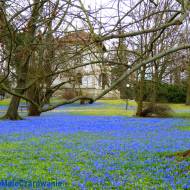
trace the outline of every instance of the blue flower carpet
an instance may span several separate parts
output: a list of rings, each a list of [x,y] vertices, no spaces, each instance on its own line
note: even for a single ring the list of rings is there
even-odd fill
[[[38,189],[95,190],[177,190],[190,189],[190,159],[181,160],[168,156],[176,152],[190,149],[190,131],[187,126],[190,126],[190,120],[170,118],[166,119],[156,118],[136,118],[120,116],[87,116],[71,115],[64,113],[52,113],[50,112],[39,117],[28,117],[20,121],[0,121],[0,189]],[[39,181],[52,182],[60,182],[62,187],[52,186],[52,183],[43,187],[28,186],[24,188],[19,184],[12,187],[1,187],[1,180],[25,180],[25,182]]]

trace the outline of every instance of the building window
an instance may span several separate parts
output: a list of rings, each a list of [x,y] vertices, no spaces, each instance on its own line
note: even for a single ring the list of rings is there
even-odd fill
[[[76,78],[77,84],[82,85],[82,74],[81,73],[77,73],[76,76]]]

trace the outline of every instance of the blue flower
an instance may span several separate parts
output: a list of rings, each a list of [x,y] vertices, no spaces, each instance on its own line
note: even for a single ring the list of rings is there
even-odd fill
[[[41,161],[45,161],[47,159],[43,157],[40,157],[39,160]]]

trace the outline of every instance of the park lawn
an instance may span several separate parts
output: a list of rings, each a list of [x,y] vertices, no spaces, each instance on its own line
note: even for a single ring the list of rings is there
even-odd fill
[[[177,103],[179,104],[171,104],[173,103],[169,104],[172,109],[177,110],[181,110],[179,109],[183,110],[187,110],[185,109],[190,110],[190,105],[181,104]]]
[[[135,102],[129,101],[128,110],[125,109],[126,102],[122,100],[101,100],[96,103],[92,104],[79,105],[79,103],[61,107],[53,115],[53,112],[46,113],[39,117],[28,117],[21,121],[0,121],[0,180],[25,180],[28,185],[25,190],[30,189],[31,182],[43,182],[44,187],[37,189],[94,190],[108,190],[112,189],[127,190],[132,190],[136,189],[149,190],[157,189],[162,190],[182,190],[190,188],[189,176],[190,164],[190,160],[177,160],[167,156],[175,153],[189,149],[190,139],[190,119],[164,118],[144,118],[124,117],[133,115],[135,111]],[[184,110],[188,113],[188,107],[181,105],[172,105],[177,111]],[[56,187],[52,184],[56,181],[61,183],[62,187]]]
[[[116,99],[111,100],[105,99],[101,99],[103,100],[99,100],[98,102],[102,102],[102,103],[115,105],[126,104],[126,102],[128,102],[128,105],[131,106],[137,106],[137,104],[134,100],[130,100],[126,101],[127,100],[121,99],[114,100]]]
[[[0,121],[0,179],[15,180],[15,181],[24,180],[30,183],[39,181],[47,183],[46,187],[37,189],[51,189],[82,190],[87,189],[108,190],[113,189],[130,190],[139,189],[150,190],[154,189],[165,190],[174,190],[172,189],[182,190],[186,189],[190,186],[188,169],[190,164],[189,160],[178,161],[167,156],[175,152],[185,150],[189,148],[190,140],[190,131],[185,132],[180,129],[190,125],[190,120],[175,119],[143,118],[132,118],[117,116],[81,116],[63,115],[61,113],[53,115],[44,115],[40,117],[29,118],[22,121]],[[62,187],[55,187],[51,184],[56,181],[62,183]],[[26,190],[31,188],[23,188]]]
[[[112,108],[105,108],[103,109],[90,109],[86,110],[88,109],[83,110],[85,109],[73,110],[68,110],[69,113],[73,115],[87,115],[102,116],[116,116],[114,115],[121,116],[129,116],[127,117],[135,115],[135,112],[132,110],[127,110],[129,111],[123,110]]]
[[[10,102],[10,99],[2,99],[4,100],[0,100],[0,106],[8,106]]]
[[[179,118],[190,118],[190,108],[189,104],[188,106],[184,104],[169,104],[170,106],[174,111],[175,112],[171,115],[174,117]]]
[[[190,125],[186,126],[178,126],[178,129],[181,130],[186,131],[190,131]]]
[[[111,100],[103,99],[98,101],[93,104],[89,104],[81,105],[77,102],[72,105],[63,106],[59,109],[55,111],[63,111],[73,115],[93,115],[102,116],[100,115],[109,116],[115,115],[122,116],[128,116],[130,117],[135,115],[135,111],[137,106],[136,102],[132,100],[127,101],[128,106],[126,111],[126,100]],[[174,112],[172,113],[171,117],[182,118],[190,118],[190,106],[188,106],[184,104],[175,104],[169,103],[168,105],[171,107]],[[10,99],[6,99],[1,101],[0,102],[0,106],[8,106]],[[56,103],[60,102],[60,99],[54,98],[51,101],[51,103]],[[3,110],[0,110],[0,112],[5,112],[4,108]],[[24,99],[23,101],[22,99],[21,103],[25,103]],[[102,106],[98,106],[99,103]]]
[[[190,110],[189,112],[185,112],[181,111],[183,112],[176,112],[172,114],[172,117],[179,118],[188,118],[186,119],[190,118]]]
[[[8,106],[9,104],[11,99],[9,98],[5,98],[7,99],[0,100],[0,106]],[[21,98],[21,103],[25,103],[26,101],[22,99]]]
[[[93,106],[97,104],[87,105],[82,105],[79,107],[73,107],[67,110],[70,114],[84,115],[88,115],[107,116],[134,116],[135,114],[135,110],[134,102],[129,100],[127,110],[126,107],[126,101],[122,100],[101,100],[96,102],[99,104],[100,102],[100,106]],[[133,108],[134,108],[134,109],[130,109]]]
[[[105,115],[109,116],[114,115],[127,116],[132,117],[130,116],[135,116],[136,109],[137,105],[135,101],[128,100],[128,107],[126,111],[126,100],[99,100],[98,103],[102,103],[103,105],[104,106],[97,107],[93,107],[93,104],[88,106],[85,106],[83,105],[79,107],[76,107],[68,109],[68,111],[70,114],[89,115]],[[182,118],[190,118],[190,106],[188,106],[184,104],[172,104],[170,103],[166,105],[168,105],[172,108],[173,112],[171,115],[171,117]]]

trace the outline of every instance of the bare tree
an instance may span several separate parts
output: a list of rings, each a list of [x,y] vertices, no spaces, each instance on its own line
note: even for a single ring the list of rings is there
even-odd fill
[[[33,0],[32,4],[25,2],[22,6],[13,8],[14,3],[1,3],[0,24],[1,35],[0,40],[4,46],[10,61],[7,61],[7,77],[10,73],[15,79],[16,83],[16,87],[12,89],[1,83],[1,88],[13,96],[7,112],[4,118],[11,119],[19,119],[18,110],[20,99],[22,98],[30,102],[30,114],[38,115],[42,112],[48,111],[62,105],[72,103],[81,99],[87,99],[91,103],[99,99],[125,80],[134,72],[139,71],[142,83],[141,90],[143,90],[143,82],[147,68],[154,66],[155,78],[157,77],[157,63],[166,64],[160,60],[172,53],[190,48],[190,44],[177,44],[177,46],[160,48],[160,44],[166,36],[166,31],[170,29],[172,30],[183,24],[184,20],[187,16],[190,8],[190,4],[188,0],[168,1],[160,2],[157,4],[153,1],[130,1],[127,4],[123,1],[116,1],[117,9],[110,7],[101,7],[94,10],[85,7],[82,1],[65,1]],[[71,74],[68,80],[62,81],[54,87],[52,81],[57,78],[66,73],[76,73],[77,69],[82,68],[88,65],[98,65],[108,67],[113,64],[118,65],[125,64],[131,59],[130,67],[125,67],[123,71],[114,83],[110,85],[98,95],[96,97],[80,96],[74,98],[70,100],[64,100],[53,106],[44,107],[48,100],[61,86],[72,82],[76,83],[76,77]],[[82,29],[88,34],[88,40],[82,39],[83,45],[70,55],[60,48],[60,43],[68,31],[76,33],[78,29],[75,22],[80,23]],[[115,50],[119,59],[115,60],[109,58],[109,53],[114,54],[109,47],[112,42],[121,42],[122,40],[127,42],[125,52],[128,52],[129,59],[121,60],[121,48]],[[81,56],[86,53],[97,58],[90,61],[73,64],[76,57]],[[113,15],[101,15],[103,11],[109,11]],[[147,13],[134,17],[135,12],[142,12]],[[142,102],[143,92],[141,91],[139,103]],[[16,13],[9,14],[12,8]],[[102,52],[105,45],[107,52]],[[96,55],[101,52],[103,56]],[[61,44],[67,44],[63,40]]]

